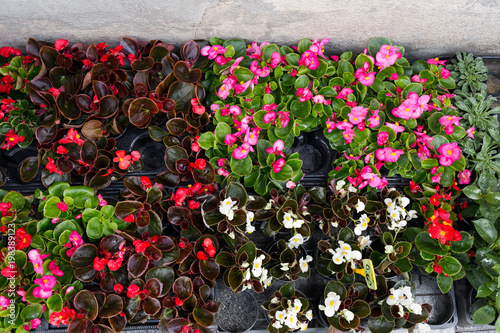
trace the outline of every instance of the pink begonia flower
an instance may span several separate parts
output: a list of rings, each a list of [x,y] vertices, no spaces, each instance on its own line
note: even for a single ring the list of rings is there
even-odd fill
[[[466,169],[461,172],[458,173],[458,177],[459,181],[458,182],[459,184],[463,184],[465,185],[470,183],[471,179],[470,180],[471,175],[471,171],[467,169]]]
[[[317,57],[316,53],[312,52],[308,50],[303,53],[299,61],[299,66],[306,66],[309,70],[313,70],[317,69],[319,65],[319,61]]]
[[[353,90],[350,88],[343,88],[335,97],[338,99],[346,99],[348,96],[349,95],[353,93]]]
[[[22,297],[22,301],[25,302],[26,302],[25,295],[26,295],[26,291],[22,288],[19,288],[16,293],[20,296]]]
[[[326,45],[329,41],[329,39],[324,39],[319,42],[316,40],[311,40],[312,44],[309,48],[309,52],[310,51],[318,55],[323,58],[327,59],[324,55],[324,45]]]
[[[379,161],[392,163],[397,161],[398,160],[400,156],[404,154],[404,150],[398,150],[391,147],[386,147],[382,149],[378,149],[375,153],[375,155]]]
[[[48,254],[41,255],[38,249],[33,249],[28,252],[28,257],[31,262],[32,262],[35,272],[39,274],[43,274],[44,271],[43,266],[43,259],[44,259],[49,256],[48,255]]]
[[[344,130],[342,134],[343,138],[345,139],[347,144],[348,144],[352,143],[353,137],[357,137],[356,136],[354,132],[351,128],[348,128]]]
[[[352,129],[353,125],[349,122],[346,120],[342,121],[340,121],[335,124],[336,128],[341,130]]]
[[[230,67],[230,73],[233,74],[234,74],[234,70],[240,67],[239,66],[239,65],[241,61],[242,61],[244,57],[240,57],[236,58],[234,62]]]
[[[215,58],[215,61],[217,64],[222,66],[226,64],[233,59],[230,57],[225,58],[224,56],[220,55]]]
[[[226,99],[228,97],[231,87],[227,87],[229,86],[223,84],[219,89],[217,95],[222,99]]]
[[[425,145],[419,144],[419,147],[417,151],[417,156],[422,160],[424,160],[430,158],[431,154],[429,150]]]
[[[271,153],[285,157],[284,153],[282,151],[284,148],[284,143],[281,139],[277,139],[273,144],[273,147],[268,147],[265,151],[269,154],[273,154]]]
[[[58,223],[60,219],[58,218],[55,218],[51,219],[51,221],[52,224],[57,224]]]
[[[262,106],[262,110],[269,111],[273,111],[277,109],[277,104],[275,103],[271,103],[273,104],[265,104]]]
[[[235,95],[236,94],[240,94],[242,93],[248,89],[253,89],[254,84],[251,79],[250,81],[245,82],[242,84],[236,84],[234,88]]]
[[[103,198],[101,194],[98,194],[98,197],[99,203],[97,204],[101,207],[105,207],[104,206],[108,205],[108,202]]]
[[[248,143],[251,145],[255,145],[258,143],[259,135],[259,130],[260,129],[256,128],[249,131],[247,131],[244,140],[244,142]]]
[[[70,287],[66,288],[65,293],[65,295],[69,293],[75,289],[75,287],[73,286],[68,286]]]
[[[379,109],[376,110],[372,110],[372,115],[367,119],[368,123],[368,127],[371,128],[378,126],[380,123]]]
[[[203,47],[200,51],[201,55],[206,56],[211,60],[215,58],[216,56],[220,54],[224,54],[227,50],[227,49],[219,45],[216,45],[212,46],[207,46]]]
[[[328,133],[331,133],[336,127],[336,125],[335,121],[331,120],[330,121],[330,117],[326,122],[327,129]]]
[[[438,183],[440,182],[442,173],[439,173],[431,177],[431,182]]]
[[[402,118],[402,119],[406,120],[413,119],[417,119],[412,117],[414,112],[417,111],[417,107],[418,107],[415,100],[407,98],[399,107],[392,109],[392,114],[396,117]]]
[[[466,132],[468,136],[468,137],[473,138],[474,138],[475,130],[475,129],[476,128],[472,127],[468,129],[467,128]]]
[[[355,107],[351,109],[351,111],[348,115],[350,123],[357,125],[358,124],[364,121],[368,112],[368,108],[366,108],[359,106],[360,107]]]
[[[277,115],[280,121],[281,128],[285,128],[288,125],[289,121],[289,112],[287,111],[278,111]]]
[[[225,165],[226,158],[221,158],[217,160],[217,164],[220,168],[221,167]]]
[[[357,102],[355,101],[346,101],[346,106],[348,106],[352,108],[352,107],[356,107],[357,106]]]
[[[249,152],[254,150],[252,148],[248,143],[244,143],[239,147],[237,148],[233,151],[232,156],[236,159],[243,159],[248,156]]]
[[[286,186],[287,188],[292,189],[297,185],[292,181],[287,181]]]
[[[379,52],[377,52],[376,57],[376,61],[375,65],[380,67],[380,69],[393,65],[396,61],[396,60],[402,56],[401,53],[397,52],[399,48],[393,46],[387,45],[382,45]]]
[[[438,149],[439,155],[440,153],[439,160],[440,164],[444,166],[449,166],[456,160],[460,159],[461,155],[461,150],[458,146],[456,142],[452,142],[454,143],[449,143],[441,145]]]
[[[447,60],[439,60],[439,58],[435,57],[437,58],[431,58],[427,60],[427,63],[433,65],[445,65]]]
[[[377,143],[379,146],[383,146],[388,140],[389,136],[388,132],[379,132],[377,135]]]
[[[381,180],[378,174],[373,173],[371,168],[369,167],[371,166],[365,166],[362,170],[360,175],[363,180],[359,185],[358,189],[362,189],[368,185],[374,188],[377,188],[380,184]]]
[[[439,119],[439,123],[443,126],[445,126],[445,131],[446,135],[449,135],[453,133],[454,131],[454,126],[452,125],[460,126],[460,121],[461,117],[453,116],[444,116]]]
[[[55,276],[63,276],[64,274],[56,264],[55,261],[51,261],[48,268],[49,268],[50,272]]]
[[[450,75],[450,71],[445,68],[441,68],[443,69],[440,69],[440,74],[443,79],[447,79],[451,74]]]
[[[271,165],[273,168],[273,172],[275,173],[279,173],[284,165],[285,165],[285,160],[282,158],[281,158],[276,161],[271,163]]]
[[[354,160],[356,161],[360,159],[362,157],[360,156],[355,156],[352,154],[347,155],[347,153],[345,152],[343,152],[344,157],[348,160]]]
[[[261,67],[258,62],[256,60],[252,62],[250,66],[250,71],[254,74],[260,77],[266,77],[270,74],[270,70],[267,66]]]
[[[57,208],[63,212],[66,212],[68,209],[68,207],[66,203],[62,202],[57,202],[59,203],[56,203]]]
[[[23,328],[28,331],[31,329],[35,329],[40,325],[41,321],[41,319],[37,318],[35,318],[30,321],[30,325],[24,325]]]
[[[354,75],[362,85],[369,86],[374,83],[376,72],[369,72],[369,66],[370,66],[368,62],[364,62],[362,68],[357,69]]]
[[[55,277],[51,275],[45,275],[41,278],[34,279],[34,283],[40,285],[33,289],[33,296],[44,299],[49,298],[52,294],[52,289],[56,284],[57,282]]]
[[[269,86],[269,84],[267,84],[264,89],[264,90],[266,94],[270,94],[272,90],[271,89]]]
[[[390,80],[397,80],[399,77],[400,76],[396,73],[392,73],[389,79]]]
[[[225,168],[221,168],[217,169],[218,176],[219,175],[225,177],[226,177],[230,174],[229,173]]]
[[[214,113],[219,109],[222,107],[218,104],[214,103],[210,106],[210,110]]]
[[[273,111],[268,111],[263,117],[264,124],[265,123],[273,123],[275,121],[277,114]]]
[[[0,296],[0,310],[4,310],[7,309],[11,302],[11,300],[10,299],[3,296]]]
[[[325,99],[323,95],[317,95],[312,98],[312,99],[314,103],[319,103],[327,105],[330,105],[332,101]]]
[[[312,92],[307,88],[298,88],[296,94],[299,98],[300,103],[301,102],[304,102],[310,99],[312,99]]]
[[[248,55],[252,58],[257,60],[261,60],[262,56],[262,48],[267,45],[271,45],[270,44],[269,42],[264,42],[260,44],[260,47],[256,42],[252,42],[250,46],[250,47],[247,48],[247,55]]]
[[[411,117],[411,119],[418,119],[424,111],[428,111],[428,103],[432,96],[428,95],[423,95],[419,97],[417,93],[413,92],[409,92],[408,99],[414,100],[416,108]]]
[[[273,69],[277,67],[281,62],[281,56],[279,52],[272,52],[270,60],[271,60],[270,65]]]
[[[236,142],[237,141],[237,137],[232,134],[227,134],[224,139],[224,143],[229,146],[230,146]]]
[[[84,244],[84,242],[80,235],[76,231],[72,231],[69,237],[69,241],[74,245],[72,246],[78,247]]]
[[[395,124],[387,122],[386,121],[385,125],[391,128],[397,133],[404,132],[405,130],[405,128],[404,127],[399,125],[398,123]]]

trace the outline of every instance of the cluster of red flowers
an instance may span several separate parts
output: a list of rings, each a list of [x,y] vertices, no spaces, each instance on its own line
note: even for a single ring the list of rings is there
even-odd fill
[[[0,93],[10,94],[11,89],[13,88],[13,84],[15,81],[13,78],[7,75],[8,76],[4,76],[0,81]]]
[[[22,142],[25,140],[24,136],[17,135],[12,128],[5,134],[5,139],[4,143],[0,146],[0,149],[7,150],[14,147],[16,145],[20,142]]]
[[[193,326],[189,325],[184,325],[182,328],[182,333],[200,333],[200,330],[199,329],[195,329]]]
[[[9,112],[15,109],[16,109],[13,104],[17,101],[13,100],[15,99],[5,98],[1,100],[0,111],[0,120],[7,121],[8,121],[8,118],[6,116]]]
[[[15,249],[18,250],[22,250],[29,247],[31,245],[32,237],[32,236],[25,231],[24,227],[17,229],[15,233]]]
[[[0,56],[6,58],[10,57],[11,56],[20,56],[22,52],[20,50],[13,47],[1,47],[0,50]]]
[[[0,203],[0,209],[1,217],[5,217],[10,216],[14,213],[11,211],[12,205],[11,201],[6,203]]]
[[[70,321],[70,319],[74,318],[76,314],[74,310],[66,307],[65,307],[59,312],[55,312],[55,311],[50,314],[49,319],[50,324],[59,327],[59,325],[68,325]]]
[[[428,232],[432,239],[437,239],[444,245],[450,245],[450,241],[461,241],[462,237],[459,231],[454,229],[452,220],[450,220],[450,213],[440,208],[436,208],[432,216],[428,218],[427,223],[429,226]]]
[[[207,238],[203,241],[202,245],[205,251],[206,252],[200,251],[199,250],[196,257],[200,260],[208,260],[210,256],[211,257],[214,257],[216,253],[216,250],[214,245],[211,239]]]
[[[107,265],[110,271],[116,271],[122,266],[124,258],[125,251],[122,247],[117,253],[111,253],[107,251],[100,249],[97,256],[94,260],[93,267],[96,271],[102,271]]]
[[[176,206],[182,206],[186,198],[208,192],[208,193],[212,193],[216,190],[212,185],[208,185],[204,186],[200,183],[195,183],[193,186],[189,185],[187,188],[181,187],[177,190],[175,194],[172,194],[171,200],[174,200]],[[190,209],[196,209],[200,207],[200,203],[193,200],[189,200],[188,205]]]
[[[137,151],[132,151],[130,155],[127,155],[125,151],[120,150],[116,152],[116,157],[113,158],[113,162],[118,163],[118,167],[123,170],[126,170],[134,161],[138,161],[139,160],[141,156],[139,152]]]
[[[132,284],[128,286],[127,293],[127,297],[132,298],[136,296],[145,295],[147,296],[148,295],[148,291],[146,289],[142,290],[141,290],[139,286]]]

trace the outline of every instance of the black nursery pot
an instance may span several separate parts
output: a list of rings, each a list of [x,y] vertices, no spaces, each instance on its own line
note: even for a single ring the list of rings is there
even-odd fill
[[[259,313],[259,306],[253,295],[248,290],[235,295],[233,291],[228,287],[219,285],[216,292],[217,301],[222,303],[220,307],[216,322],[218,326],[218,331],[223,332],[242,333],[251,330],[255,325],[257,321]]]

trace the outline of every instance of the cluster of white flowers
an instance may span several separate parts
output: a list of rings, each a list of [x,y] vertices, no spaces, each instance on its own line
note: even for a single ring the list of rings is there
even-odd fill
[[[304,273],[308,271],[309,269],[309,264],[307,264],[313,260],[313,259],[310,255],[306,255],[306,257],[304,258],[300,258],[299,261],[299,265],[302,273],[303,272]],[[288,263],[280,263],[281,267],[279,268],[283,271],[289,271],[290,269],[290,264]],[[293,266],[297,263],[295,262],[291,265]]]
[[[333,317],[336,313],[339,317],[343,317],[346,321],[351,322],[354,318],[354,313],[349,310],[344,309],[337,313],[342,302],[339,295],[334,292],[329,292],[325,301],[325,305],[320,304],[318,307],[320,311],[324,311],[326,317]]]
[[[262,254],[254,259],[252,266],[247,262],[243,263],[242,267],[247,269],[243,276],[244,277],[243,284],[243,290],[252,289],[252,285],[249,283],[244,283],[254,279],[256,279],[260,281],[264,289],[268,287],[272,282],[272,277],[268,275],[268,270],[263,267],[263,261],[266,257]]]
[[[417,217],[417,212],[414,210],[410,210],[408,211],[404,208],[409,205],[410,201],[406,196],[400,196],[394,200],[387,198],[384,201],[387,207],[387,212],[389,219],[387,226],[389,230],[392,230],[404,228],[407,224],[407,220],[408,221]]]
[[[370,218],[365,214],[362,214],[359,220],[359,223],[355,225],[354,232],[357,236],[360,236],[363,231],[365,231],[368,227],[368,223],[370,222]]]
[[[238,209],[237,202],[232,200],[230,197],[220,202],[219,207],[219,212],[227,217],[228,220],[231,221],[234,219],[234,214]],[[252,223],[254,220],[255,213],[251,212],[246,210],[246,207],[241,208],[246,212],[246,217],[245,232],[251,234],[256,230]],[[249,201],[255,200],[255,198],[249,195]],[[231,233],[229,237],[234,238],[234,233]]]
[[[290,239],[287,244],[290,249],[298,248],[298,247],[304,243],[304,239],[302,235],[298,233],[297,234],[290,238]]]
[[[254,213],[252,212],[247,211],[246,213],[247,217],[246,222],[245,228],[246,226],[245,232],[250,234],[254,232],[255,231],[255,227],[252,224],[252,223],[254,219]]]
[[[357,193],[357,190],[353,185],[349,183],[347,188],[345,188],[346,182],[343,180],[341,180],[336,183],[336,190],[341,194],[339,195],[343,196],[349,192]]]
[[[369,247],[370,246],[372,242],[369,235],[365,236],[359,236],[358,239],[358,244],[361,250],[362,250]]]
[[[297,215],[290,211],[288,211],[284,213],[283,220],[283,226],[288,229],[296,228],[300,228],[305,221],[301,219],[299,219]]]
[[[302,310],[303,303],[298,299],[295,299],[293,304],[291,300],[288,300],[288,306],[286,309],[276,312],[274,317],[275,321],[272,326],[278,330],[282,328],[283,326],[287,326],[291,332],[292,331],[298,329],[305,331],[307,328],[309,321],[311,321],[313,317],[312,310],[308,310],[305,314],[307,321],[300,321],[297,317],[298,313]],[[271,301],[271,303],[279,303],[279,301],[275,296]]]
[[[331,249],[327,250],[333,255],[332,260],[334,264],[339,265],[345,262],[350,263],[353,270],[356,266],[353,260],[361,260],[362,256],[361,252],[357,250],[353,250],[349,244],[339,240],[339,247],[335,250]]]
[[[390,290],[390,294],[386,301],[389,306],[397,305],[399,309],[399,315],[404,317],[404,314],[407,311],[418,315],[422,315],[422,308],[420,304],[414,302],[413,296],[411,291],[411,287],[405,286],[397,289],[391,288]],[[404,309],[406,307],[406,311]]]

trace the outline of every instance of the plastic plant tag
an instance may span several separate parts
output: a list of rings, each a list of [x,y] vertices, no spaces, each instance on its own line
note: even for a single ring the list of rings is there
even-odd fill
[[[366,283],[369,289],[377,290],[377,286],[376,281],[375,274],[372,261],[369,259],[364,259],[362,260],[363,264],[363,269],[359,268],[355,268],[354,272],[361,275],[365,277]]]

